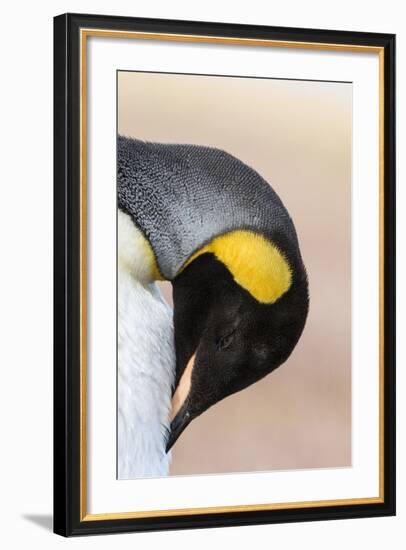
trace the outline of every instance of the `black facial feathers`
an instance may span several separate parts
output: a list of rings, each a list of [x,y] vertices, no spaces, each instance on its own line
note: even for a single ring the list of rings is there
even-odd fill
[[[213,254],[207,253],[194,260],[173,282],[175,339],[177,361],[176,370],[176,382],[178,383],[187,363],[192,355],[196,353],[188,405],[188,411],[192,419],[223,398],[244,388],[264,377],[286,361],[296,344],[303,330],[308,310],[308,297],[307,280],[304,270],[300,277],[294,277],[292,287],[274,304],[261,304],[236,283],[228,270]]]

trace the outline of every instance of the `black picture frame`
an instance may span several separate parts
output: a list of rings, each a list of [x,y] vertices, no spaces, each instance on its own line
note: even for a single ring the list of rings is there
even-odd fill
[[[54,18],[54,532],[64,536],[141,531],[228,526],[351,518],[386,516],[395,515],[395,35],[385,34],[240,25],[76,14],[64,14]],[[383,88],[384,92],[383,165],[384,198],[383,245],[384,270],[383,309],[384,382],[383,417],[384,439],[383,444],[384,476],[383,497],[381,502],[282,509],[193,514],[143,518],[87,520],[81,513],[81,427],[80,414],[81,400],[80,291],[80,162],[80,30],[84,28],[204,36],[286,41],[300,43],[350,45],[380,48],[384,59]]]

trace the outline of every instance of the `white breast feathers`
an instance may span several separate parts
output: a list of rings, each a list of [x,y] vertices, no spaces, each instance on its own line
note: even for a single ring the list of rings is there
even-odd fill
[[[166,440],[169,432],[172,385],[174,381],[175,361],[173,326],[173,312],[169,305],[164,301],[154,280],[154,257],[148,242],[132,222],[129,216],[119,211],[118,216],[118,384],[117,390],[118,408],[118,479],[132,479],[140,477],[154,477],[168,475],[170,456],[165,453]]]

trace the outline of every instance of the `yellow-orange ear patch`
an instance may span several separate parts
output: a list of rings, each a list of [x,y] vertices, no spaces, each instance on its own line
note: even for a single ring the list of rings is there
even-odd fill
[[[233,276],[235,281],[261,303],[273,303],[277,300],[290,288],[292,277],[291,270],[286,259],[281,252],[272,242],[261,235],[245,230],[236,230],[217,237],[191,256],[184,267],[189,264],[197,257],[207,252],[213,253],[228,269]]]

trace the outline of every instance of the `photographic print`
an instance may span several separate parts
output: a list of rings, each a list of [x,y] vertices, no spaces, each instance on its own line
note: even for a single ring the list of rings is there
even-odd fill
[[[351,173],[352,83],[117,71],[118,136],[117,141],[117,273],[118,310],[117,399],[117,479],[147,477],[351,466]]]
[[[54,68],[54,213],[54,502],[55,532],[63,536],[380,516],[395,514],[395,161],[395,36],[387,34],[237,25],[74,14],[55,17]]]

